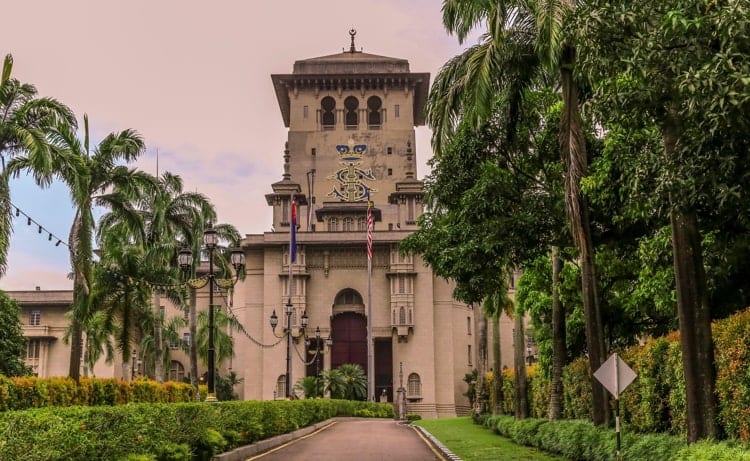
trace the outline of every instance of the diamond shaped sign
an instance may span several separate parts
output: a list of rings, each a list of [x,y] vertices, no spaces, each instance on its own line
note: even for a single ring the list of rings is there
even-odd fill
[[[594,376],[615,398],[619,398],[620,393],[631,384],[637,375],[615,352],[594,372]]]

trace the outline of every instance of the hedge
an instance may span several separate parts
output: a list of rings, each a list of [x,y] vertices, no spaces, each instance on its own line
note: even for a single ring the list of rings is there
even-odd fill
[[[0,375],[0,411],[13,410],[20,410],[53,406],[92,405],[116,405],[137,402],[161,402],[166,403],[189,402],[193,400],[192,388],[189,384],[173,382],[158,383],[144,379],[129,382],[113,379],[81,378],[79,386],[70,378],[7,377]]]
[[[146,403],[111,406],[94,406],[52,407],[0,413],[0,459],[29,461],[54,460],[78,461],[103,460],[109,461],[170,459],[177,460],[208,459],[215,454],[262,439],[289,432],[335,416],[358,416],[393,417],[393,407],[389,404],[321,399],[290,401],[235,401],[212,404],[200,403]]]
[[[682,359],[678,332],[663,337],[648,340],[645,344],[618,352],[639,376],[621,395],[621,405],[622,419],[633,433],[666,433],[683,436],[686,432],[686,401]],[[719,423],[727,438],[750,443],[750,309],[712,324],[717,374],[716,387],[719,404]],[[590,377],[587,358],[579,358],[567,365],[563,374],[564,392],[564,418],[590,420],[592,404]],[[549,380],[530,372],[529,394],[530,409],[532,417],[543,418],[548,417],[549,393]],[[504,385],[504,410],[512,415],[514,393],[512,369],[503,373]]]
[[[547,452],[561,455],[569,459],[584,461],[614,461],[616,457],[615,446],[616,442],[614,429],[593,425],[590,421],[578,420],[559,420],[553,421],[535,418],[516,421],[512,416],[490,416],[484,418],[483,424],[497,433],[523,445],[536,447]],[[750,461],[750,451],[741,446],[726,442],[720,443],[702,442],[688,446],[682,437],[665,434],[637,434],[632,432],[632,428],[624,426],[622,435],[621,452],[623,459],[645,461]]]

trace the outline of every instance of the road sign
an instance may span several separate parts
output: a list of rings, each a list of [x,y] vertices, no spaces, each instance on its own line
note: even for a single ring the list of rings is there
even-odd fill
[[[594,376],[617,400],[622,392],[626,388],[633,382],[637,375],[615,352],[594,373]]]
[[[620,419],[619,396],[623,390],[630,385],[638,375],[615,353],[594,372],[594,376],[615,398],[616,426],[616,461],[622,460],[621,453]]]

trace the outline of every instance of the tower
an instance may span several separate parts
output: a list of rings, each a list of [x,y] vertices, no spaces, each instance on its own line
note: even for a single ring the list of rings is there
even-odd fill
[[[423,124],[430,74],[411,72],[407,60],[357,52],[352,29],[350,48],[340,53],[295,61],[292,73],[271,75],[283,123],[289,130],[283,153],[283,179],[272,184],[265,200],[273,209],[273,232],[246,236],[242,243],[247,259],[247,277],[236,289],[234,310],[250,335],[266,346],[278,342],[267,322],[273,311],[282,312],[286,303],[292,303],[292,331],[298,331],[304,313],[309,318],[308,333],[319,327],[323,338],[332,338],[331,348],[313,341],[293,343],[291,382],[350,362],[368,370],[368,340],[371,336],[373,397],[393,400],[400,369],[405,373],[410,410],[430,416],[455,415],[469,409],[462,377],[471,370],[473,361],[471,327],[473,310],[451,298],[453,284],[435,277],[418,256],[400,254],[398,243],[417,228],[417,221],[422,212],[423,184],[417,177],[414,128]],[[242,396],[246,399],[266,399],[283,395],[284,346],[262,347],[245,337],[237,337],[235,365],[244,380]],[[289,268],[290,235],[293,203],[297,205],[296,262]],[[368,206],[373,219],[371,273],[368,277],[367,232]]]

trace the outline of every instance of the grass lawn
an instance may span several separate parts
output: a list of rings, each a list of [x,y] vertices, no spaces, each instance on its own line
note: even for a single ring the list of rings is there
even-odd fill
[[[563,460],[563,458],[546,454],[536,449],[519,445],[479,425],[474,424],[469,417],[419,420],[413,423],[425,428],[451,451],[465,461],[509,460],[529,460],[534,461]]]

